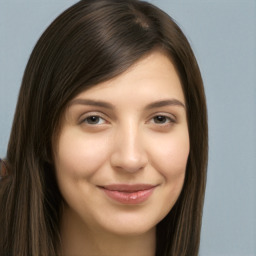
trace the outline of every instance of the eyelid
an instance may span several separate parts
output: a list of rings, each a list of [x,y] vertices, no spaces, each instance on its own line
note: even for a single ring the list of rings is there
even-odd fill
[[[84,114],[80,116],[79,120],[79,124],[85,123],[85,120],[90,117],[95,116],[100,117],[102,119],[106,121],[106,123],[109,123],[107,119],[108,119],[106,115],[102,113],[95,111],[89,111],[91,112],[84,113]]]
[[[170,113],[162,112],[156,112],[154,113],[150,116],[149,120],[151,120],[155,117],[158,116],[162,116],[167,118],[171,120],[172,123],[176,123],[177,121],[177,119],[175,115]]]
[[[162,112],[156,112],[152,114],[151,114],[146,123],[151,123],[152,119],[158,116],[162,116],[165,117],[171,121],[163,124],[159,123],[155,123],[156,125],[161,126],[167,125],[171,123],[176,123],[177,121],[177,119],[175,115],[170,113]],[[86,113],[85,113],[80,116],[79,121],[80,124],[85,123],[85,120],[90,117],[92,116],[96,116],[99,117],[105,121],[104,124],[110,123],[109,122],[109,117],[105,114],[101,112],[95,111],[90,111]],[[90,125],[89,123],[88,125]],[[96,123],[95,125],[97,125]],[[103,125],[102,123],[101,125]]]

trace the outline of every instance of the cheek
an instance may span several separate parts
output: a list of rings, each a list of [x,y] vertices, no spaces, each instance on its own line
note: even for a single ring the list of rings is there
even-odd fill
[[[167,134],[163,134],[154,138],[149,143],[155,147],[150,147],[151,165],[158,173],[162,177],[163,181],[162,185],[160,189],[161,193],[158,198],[159,208],[160,209],[158,221],[161,221],[170,211],[176,202],[181,192],[184,182],[186,171],[187,162],[189,154],[190,149],[188,132],[185,129],[184,131],[180,130],[180,131],[173,133]]]
[[[76,132],[63,131],[59,140],[57,152],[55,160],[56,167],[57,171],[71,175],[75,178],[82,176],[88,177],[94,174],[107,159],[109,150],[108,145],[109,145],[107,137],[95,136],[86,136],[84,133]]]
[[[152,165],[154,165],[156,170],[164,177],[166,183],[172,184],[173,188],[181,189],[185,175],[187,162],[190,149],[189,140],[189,136],[187,130],[185,130],[180,132],[164,136],[154,143],[155,146],[152,149]]]

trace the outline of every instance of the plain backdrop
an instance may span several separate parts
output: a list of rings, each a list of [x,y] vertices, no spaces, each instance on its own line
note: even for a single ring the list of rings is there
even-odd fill
[[[203,220],[200,256],[256,256],[256,0],[152,0],[151,2],[160,7],[175,19],[189,39],[200,66],[205,85],[208,104],[210,142],[208,178]],[[5,157],[14,112],[18,93],[24,69],[32,49],[41,34],[54,18],[77,0],[0,0],[0,156]]]

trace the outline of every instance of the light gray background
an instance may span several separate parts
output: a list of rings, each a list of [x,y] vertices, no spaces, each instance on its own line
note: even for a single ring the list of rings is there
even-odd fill
[[[199,63],[204,81],[208,103],[210,143],[208,178],[202,230],[201,256],[256,256],[256,0],[152,0],[152,2],[167,12],[178,22],[190,41]],[[5,157],[6,149],[20,84],[25,66],[32,48],[43,31],[58,14],[77,1],[73,0],[0,0],[0,156]]]

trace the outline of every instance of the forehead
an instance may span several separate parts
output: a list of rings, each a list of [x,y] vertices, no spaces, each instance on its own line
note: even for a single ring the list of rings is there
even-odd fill
[[[185,101],[180,80],[175,68],[169,57],[161,51],[154,51],[137,62],[122,74],[107,81],[98,84],[82,92],[74,98],[84,98],[101,99],[113,101],[113,100],[122,102],[128,100],[135,102],[136,97],[141,99],[155,100],[159,100],[159,97],[165,98],[168,97],[176,98],[183,102]]]

